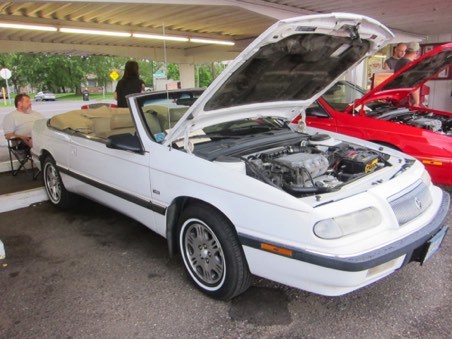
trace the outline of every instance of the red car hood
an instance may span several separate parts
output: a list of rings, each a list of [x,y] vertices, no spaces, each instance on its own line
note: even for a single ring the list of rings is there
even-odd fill
[[[439,46],[410,63],[367,93],[361,98],[357,100],[353,106],[347,109],[350,110],[368,102],[383,99],[390,99],[398,101],[402,100],[408,96],[411,92],[417,89],[443,69],[452,63],[452,43],[450,43]]]

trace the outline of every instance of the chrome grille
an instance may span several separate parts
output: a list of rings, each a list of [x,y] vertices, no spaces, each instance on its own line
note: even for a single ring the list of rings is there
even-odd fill
[[[404,225],[415,218],[421,214],[429,207],[432,202],[431,196],[427,186],[422,182],[418,182],[412,186],[408,189],[395,196],[390,197],[388,200],[395,214],[400,226]]]

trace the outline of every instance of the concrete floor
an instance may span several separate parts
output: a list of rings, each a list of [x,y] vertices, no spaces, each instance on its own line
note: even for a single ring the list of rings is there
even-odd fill
[[[165,240],[142,225],[101,205],[83,199],[76,208],[67,211],[56,209],[48,202],[38,203],[26,208],[0,213],[0,237],[5,245],[6,258],[0,261],[0,338],[255,338],[395,338],[438,339],[449,338],[452,331],[450,316],[452,309],[452,235],[447,235],[441,249],[423,266],[413,263],[377,283],[341,297],[323,297],[274,283],[265,279],[255,278],[252,286],[246,293],[228,302],[212,300],[199,292],[187,278],[180,257],[169,257]],[[452,225],[452,214],[449,210],[448,225]]]
[[[31,170],[27,171],[23,171],[19,172],[15,177],[9,172],[0,173],[0,195],[22,191],[36,188],[43,187],[42,174],[35,179],[33,179]]]

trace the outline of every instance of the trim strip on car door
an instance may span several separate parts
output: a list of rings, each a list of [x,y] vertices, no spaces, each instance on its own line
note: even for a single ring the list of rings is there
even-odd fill
[[[161,215],[165,215],[166,211],[166,207],[154,204],[150,201],[145,200],[138,197],[117,189],[101,183],[97,181],[73,172],[63,167],[57,166],[59,171],[80,181],[121,198],[145,208],[149,209]]]

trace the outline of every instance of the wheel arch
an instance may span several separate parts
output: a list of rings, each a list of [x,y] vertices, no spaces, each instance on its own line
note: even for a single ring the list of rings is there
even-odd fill
[[[178,254],[177,238],[178,230],[178,222],[180,217],[182,213],[189,205],[196,204],[203,204],[208,208],[215,211],[220,214],[233,226],[233,224],[229,218],[217,207],[203,200],[193,197],[183,196],[175,199],[172,203],[167,210],[167,219],[166,236],[168,247],[170,257]]]
[[[42,148],[41,153],[38,157],[41,167],[42,169],[44,161],[49,155],[52,159],[53,158],[52,154],[47,150]]]

